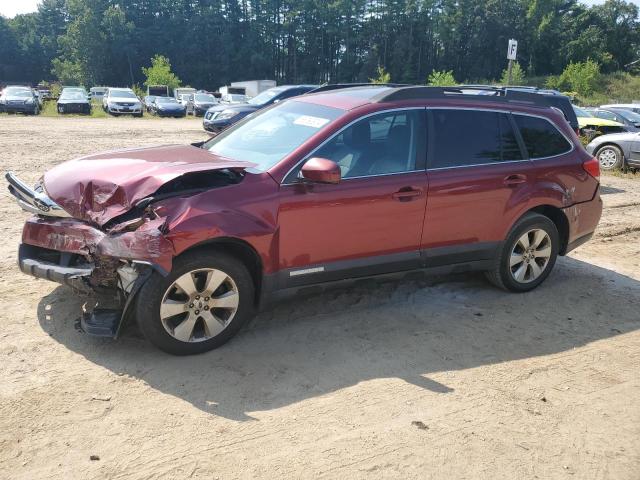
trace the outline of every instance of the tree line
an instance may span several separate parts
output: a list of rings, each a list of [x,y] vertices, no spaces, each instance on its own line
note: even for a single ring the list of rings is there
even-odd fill
[[[172,69],[186,85],[211,89],[232,81],[268,78],[284,83],[362,82],[376,76],[381,66],[394,82],[423,83],[435,71],[450,71],[460,81],[482,81],[499,79],[506,66],[506,50],[509,37],[519,40],[518,61],[528,76],[559,75],[569,63],[593,60],[605,73],[620,70],[640,57],[640,27],[637,5],[621,0],[608,0],[603,4],[588,7],[574,0],[116,0],[42,0],[36,12],[9,19],[0,16],[0,82],[58,80],[66,84],[121,86],[144,82],[143,67],[150,67],[150,59],[159,53],[171,60]]]

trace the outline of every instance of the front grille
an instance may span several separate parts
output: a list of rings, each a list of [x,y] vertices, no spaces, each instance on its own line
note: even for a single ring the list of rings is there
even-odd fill
[[[133,107],[134,103],[117,102],[116,105],[126,107]]]

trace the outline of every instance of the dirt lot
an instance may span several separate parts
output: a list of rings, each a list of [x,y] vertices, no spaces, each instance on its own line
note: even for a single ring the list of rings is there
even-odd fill
[[[551,277],[536,291],[521,295],[506,294],[487,285],[481,275],[405,280],[398,283],[370,282],[298,301],[290,301],[264,313],[231,343],[206,355],[177,359],[153,349],[133,327],[117,342],[94,339],[73,329],[84,299],[74,297],[69,289],[22,275],[15,264],[23,214],[3,189],[0,199],[0,293],[2,301],[0,339],[0,479],[187,479],[275,478],[614,479],[638,480],[640,469],[640,181],[608,176],[603,178],[605,211],[596,239],[560,261]],[[122,147],[196,141],[206,137],[197,120],[74,119],[1,117],[0,124],[2,166],[33,182],[50,166],[85,153]]]

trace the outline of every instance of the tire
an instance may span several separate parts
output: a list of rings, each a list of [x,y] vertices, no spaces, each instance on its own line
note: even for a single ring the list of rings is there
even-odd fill
[[[255,313],[254,300],[255,287],[251,276],[245,265],[233,257],[220,252],[208,252],[200,250],[177,258],[172,271],[166,278],[155,272],[140,290],[136,307],[136,316],[141,331],[150,342],[163,351],[176,355],[188,355],[202,353],[218,347],[230,340]],[[225,276],[221,284],[210,293],[206,288],[208,269],[218,272],[210,277],[219,279]],[[189,296],[178,286],[177,282],[197,288]],[[236,302],[234,306],[216,307],[222,301]],[[166,307],[163,317],[160,309]],[[185,278],[193,280],[190,284]]]
[[[546,279],[555,265],[560,245],[560,239],[558,231],[554,223],[546,216],[534,213],[528,213],[515,224],[504,242],[502,248],[491,269],[485,273],[489,281],[498,287],[511,292],[526,292],[534,289]],[[523,249],[523,238],[527,235],[525,243],[529,244],[530,251]],[[536,232],[544,232],[545,237]],[[539,239],[539,245],[535,245]]]
[[[137,118],[141,118],[143,117],[143,113],[142,112],[138,114],[134,114],[133,116]]]
[[[609,144],[610,145],[605,145],[598,149],[595,155],[599,162],[601,170],[613,170],[618,169],[622,167],[624,158],[622,150],[618,146]]]

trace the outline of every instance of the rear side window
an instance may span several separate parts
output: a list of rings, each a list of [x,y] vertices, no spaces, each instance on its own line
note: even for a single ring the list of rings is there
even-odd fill
[[[430,162],[430,168],[444,168],[477,165],[510,161],[522,160],[521,151],[510,121],[506,114],[497,112],[477,110],[433,109],[432,114],[432,138],[433,146]]]
[[[545,119],[539,117],[535,117],[515,114],[514,118],[519,129],[529,156],[532,159],[550,157],[567,153],[572,147],[568,140],[564,137],[552,123]]]

